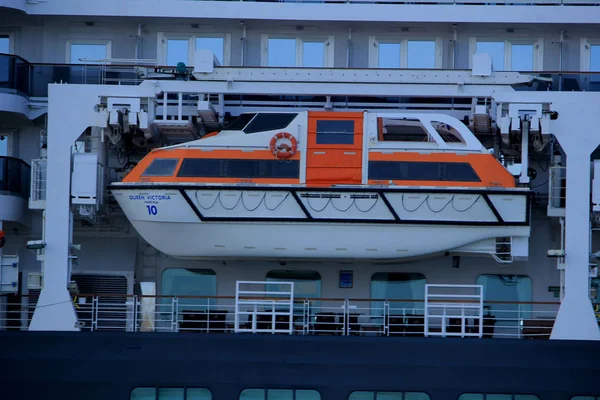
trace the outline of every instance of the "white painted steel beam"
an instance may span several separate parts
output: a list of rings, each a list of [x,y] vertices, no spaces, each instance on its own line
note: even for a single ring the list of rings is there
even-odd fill
[[[590,200],[590,155],[600,144],[600,92],[521,92],[497,94],[494,99],[499,103],[522,103],[527,110],[527,104],[549,104],[551,111],[558,111],[558,118],[550,123],[550,133],[555,135],[567,156],[566,213],[565,246],[565,296],[561,303],[550,339],[583,340],[600,340],[600,332],[589,296],[590,224],[589,220]]]
[[[243,20],[322,21],[329,22],[342,21],[386,22],[419,23],[472,23],[573,24],[597,24],[600,19],[600,8],[591,2],[581,6],[582,0],[563,0],[560,5],[503,5],[468,5],[469,0],[438,0],[436,4],[366,4],[368,0],[350,1],[344,4],[316,3],[271,2],[237,1],[234,7],[230,7],[231,2],[210,1],[118,0],[106,0],[101,2],[67,2],[53,1],[22,4],[16,6],[31,15],[54,15],[132,17],[144,17],[173,18],[189,18],[193,15],[198,22],[203,19],[234,20]],[[553,0],[543,0],[542,4],[555,4]],[[14,0],[8,0],[13,3],[18,3]]]

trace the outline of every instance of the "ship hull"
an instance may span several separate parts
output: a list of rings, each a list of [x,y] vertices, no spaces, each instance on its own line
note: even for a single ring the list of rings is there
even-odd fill
[[[175,257],[191,258],[344,259],[369,259],[390,260],[417,257],[463,248],[472,244],[501,237],[524,238],[529,237],[529,197],[526,191],[498,191],[431,189],[394,189],[352,188],[320,189],[296,187],[240,187],[185,185],[113,185],[112,193],[134,227],[146,241],[164,253]]]

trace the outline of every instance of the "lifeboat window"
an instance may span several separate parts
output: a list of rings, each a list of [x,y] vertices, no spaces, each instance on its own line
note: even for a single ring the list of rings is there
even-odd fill
[[[461,134],[452,126],[448,124],[435,121],[431,121],[433,127],[445,142],[450,143],[464,143]]]
[[[226,126],[226,130],[235,130],[239,131],[244,129],[244,128],[256,115],[256,113],[245,113],[240,115],[235,119],[228,125]]]
[[[469,163],[429,162],[413,162],[391,161],[369,161],[369,179],[380,180],[399,180],[442,181],[480,182],[480,179],[472,167]]]
[[[416,119],[408,119],[378,118],[379,140],[382,141],[393,141],[416,142],[431,142],[432,140],[430,136],[420,120]]]
[[[247,127],[243,129],[246,134],[283,129],[288,127],[298,114],[296,113],[259,113],[248,125]]]
[[[320,393],[316,390],[272,389],[244,389],[239,396],[239,400],[320,400],[321,398]]]
[[[287,162],[280,162],[276,160],[223,159],[185,158],[178,172],[178,177],[211,177],[250,178],[299,178],[299,160],[290,160]]]
[[[318,120],[316,128],[316,144],[354,144],[354,120]]]
[[[172,176],[176,167],[178,163],[179,159],[154,159],[151,163],[146,169],[141,176]]]
[[[363,391],[355,391],[350,394],[349,400],[430,400],[429,394],[422,392],[385,392]]]

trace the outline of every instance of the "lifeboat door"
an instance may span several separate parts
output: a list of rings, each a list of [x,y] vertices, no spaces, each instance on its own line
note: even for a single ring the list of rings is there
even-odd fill
[[[360,112],[356,113],[350,112],[308,112],[308,123],[306,185],[328,185],[340,184],[344,185],[353,184],[360,185],[362,181],[363,125],[364,114]]]

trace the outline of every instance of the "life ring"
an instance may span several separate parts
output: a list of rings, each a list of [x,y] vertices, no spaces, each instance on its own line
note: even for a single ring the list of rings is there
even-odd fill
[[[270,150],[277,158],[286,159],[292,157],[296,153],[297,149],[297,141],[294,136],[287,132],[279,132],[271,139],[270,144]],[[277,144],[277,142],[282,139],[287,139],[291,142],[291,146],[285,143]]]

